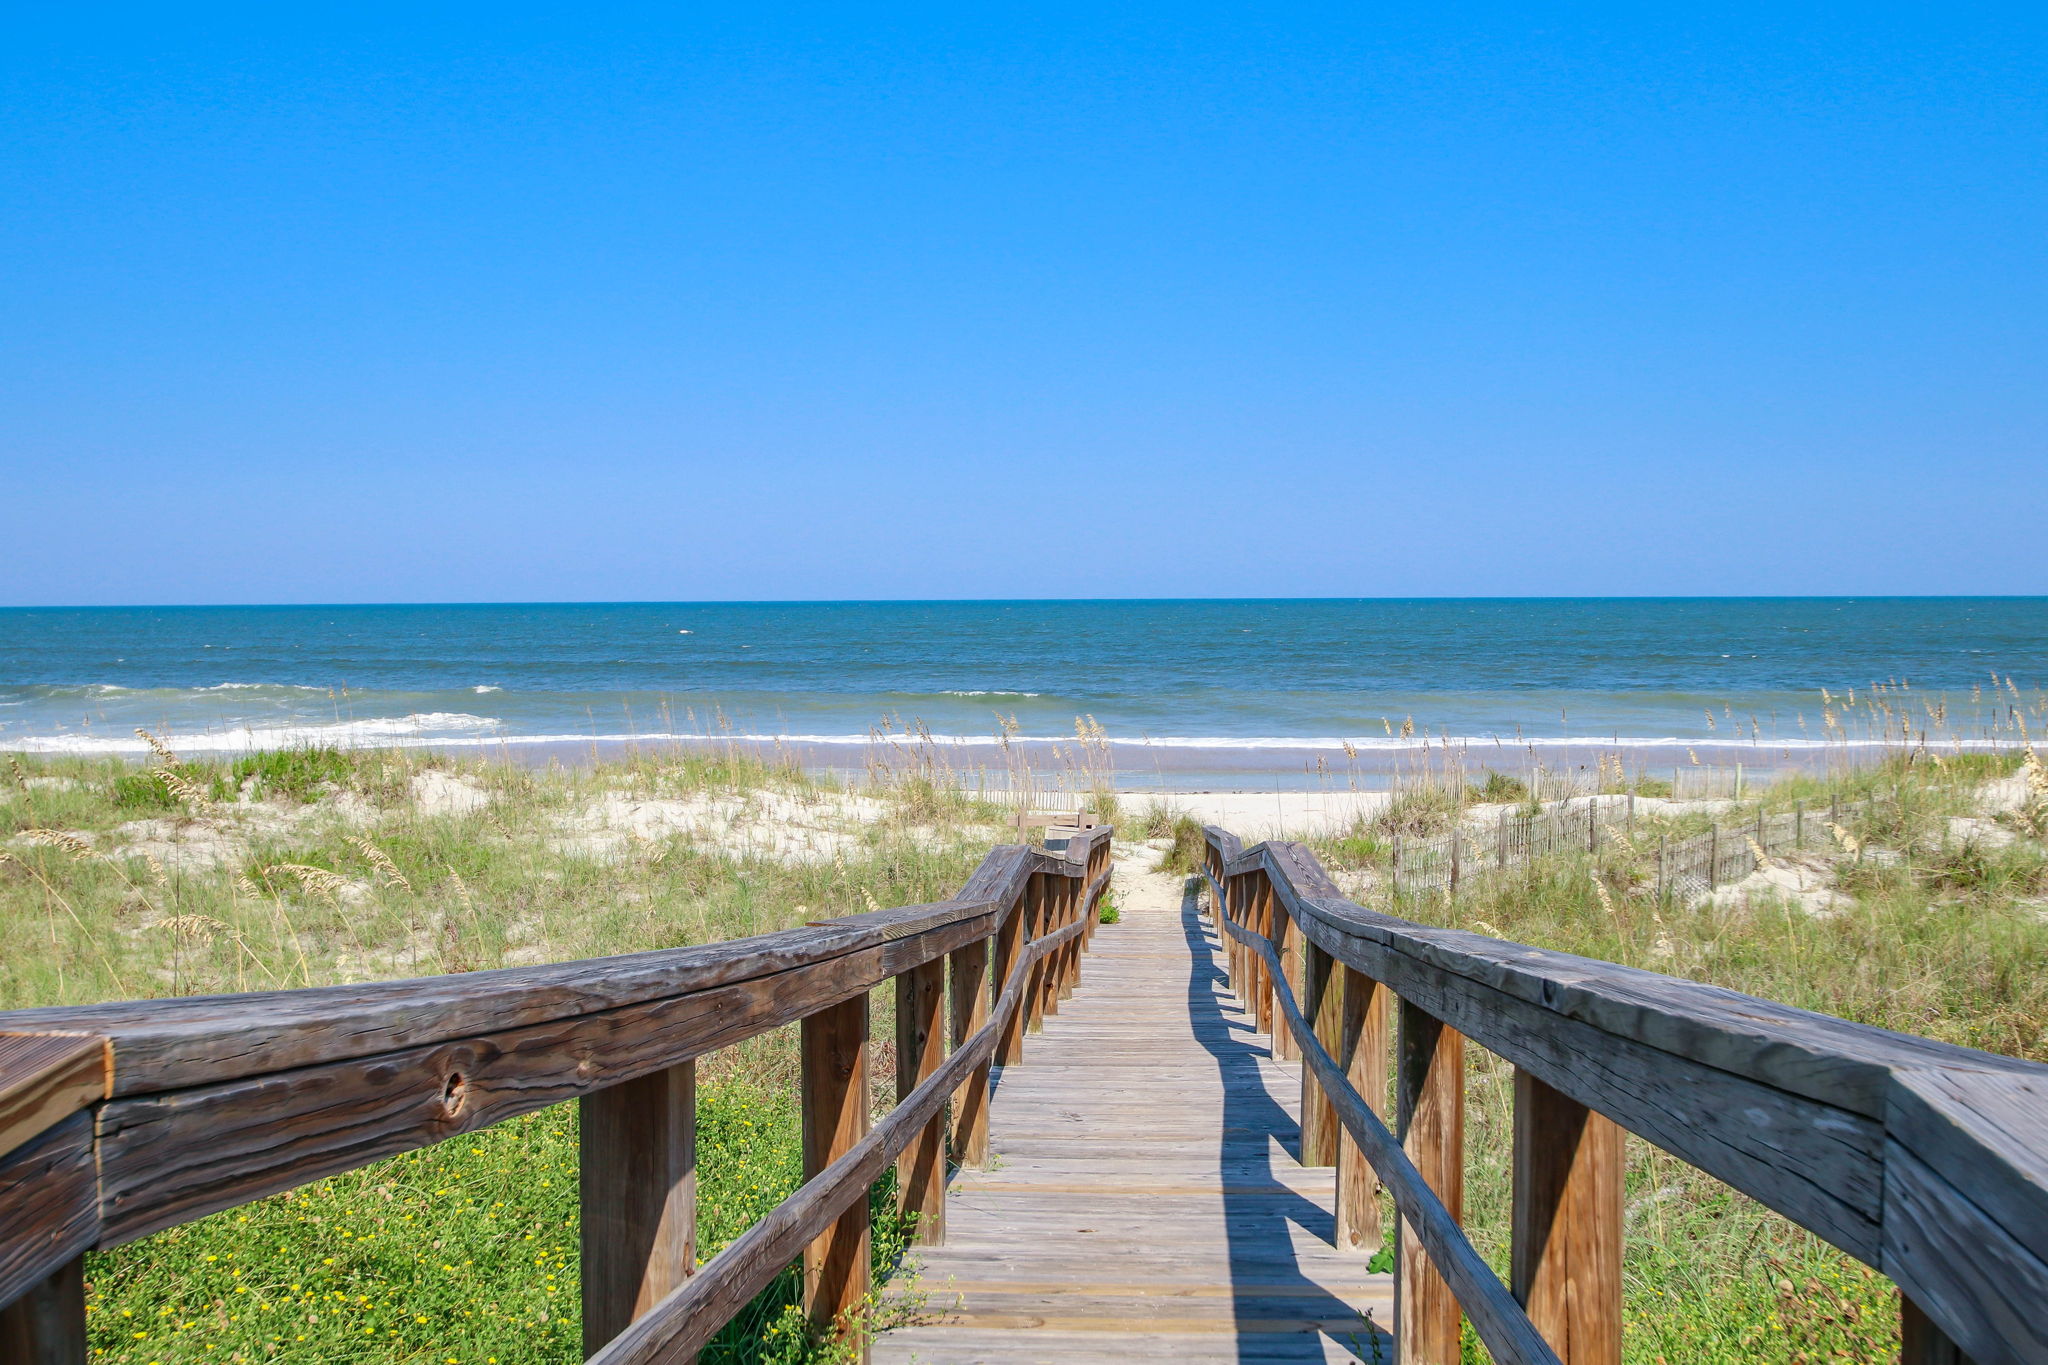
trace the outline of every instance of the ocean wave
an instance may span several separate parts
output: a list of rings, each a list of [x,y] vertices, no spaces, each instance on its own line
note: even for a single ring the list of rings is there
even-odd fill
[[[1035,698],[1044,695],[1038,692],[997,689],[973,689],[969,690],[946,690],[931,695],[962,697],[973,697],[996,696]]]
[[[419,747],[444,744],[495,743],[490,734],[503,724],[498,719],[461,713],[431,712],[392,718],[369,718],[336,723],[236,727],[193,731],[166,730],[157,737],[181,753],[232,753],[321,746],[342,748]],[[149,751],[150,746],[137,735],[60,734],[0,736],[0,749],[31,753],[132,755]]]

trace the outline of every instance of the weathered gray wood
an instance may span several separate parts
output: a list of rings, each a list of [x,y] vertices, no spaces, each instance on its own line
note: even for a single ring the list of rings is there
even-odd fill
[[[686,1062],[583,1097],[579,1120],[582,1335],[585,1355],[592,1355],[689,1277],[695,1270],[696,1175],[694,1063]]]
[[[93,1158],[91,1114],[80,1111],[39,1134],[0,1159],[0,1305],[11,1304],[95,1244],[99,1229],[98,1204]]]
[[[896,1025],[897,1100],[899,1104],[942,1065],[946,1054],[945,987],[945,959],[936,959],[897,976]],[[913,1238],[917,1243],[934,1244],[943,1240],[947,1167],[946,1114],[936,1114],[897,1159],[898,1207],[913,1220]]]
[[[2036,1256],[2048,1261],[2048,1068],[2040,1077],[1958,1070],[1896,1072],[1886,1116],[1886,1135],[1911,1151]]]
[[[82,1255],[65,1262],[15,1300],[0,1309],[0,1361],[8,1365],[86,1365],[88,1340]]]
[[[1340,932],[1325,919],[1309,919],[1306,932],[1335,956],[1389,982],[1400,980],[1409,997],[1447,1023],[1557,1089],[1795,1220],[1854,1255],[1874,1260],[1882,1178],[1881,1125],[1866,1117],[1647,1046],[1405,956],[1396,948]]]
[[[1914,1154],[1895,1142],[1887,1145],[1883,1249],[1879,1266],[1959,1349],[1983,1365],[2037,1365],[2048,1357],[2048,1266]]]
[[[0,1158],[73,1113],[105,1097],[111,1060],[105,1038],[87,1035],[0,1033]]]

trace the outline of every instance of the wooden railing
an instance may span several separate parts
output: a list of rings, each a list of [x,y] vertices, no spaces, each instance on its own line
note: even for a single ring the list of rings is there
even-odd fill
[[[587,1355],[608,1365],[688,1360],[785,1267],[803,1257],[806,1311],[821,1330],[840,1330],[869,1291],[868,1187],[895,1161],[901,1202],[922,1241],[942,1236],[947,1152],[965,1165],[986,1160],[990,1066],[1021,1061],[1024,1034],[1073,987],[1110,873],[1110,830],[1079,831],[1061,848],[996,847],[952,900],[821,921],[807,928],[691,948],[369,985],[0,1013],[0,1361],[8,1365],[79,1365],[86,1357],[82,1255],[565,1100],[580,1099],[583,1332]],[[700,1268],[694,1256],[695,1058],[800,1020],[804,1185]],[[898,1103],[870,1130],[867,1055],[870,989],[896,981]]]
[[[1362,1249],[1379,1243],[1378,1187],[1383,1183],[1397,1207],[1396,1356],[1404,1365],[1456,1365],[1464,1317],[1498,1362],[1617,1362],[1621,1359],[1624,1130],[1635,1133],[1765,1204],[1891,1278],[1901,1289],[1903,1358],[1915,1364],[2048,1362],[2048,1067],[1881,1030],[1658,974],[1401,920],[1348,902],[1303,845],[1271,841],[1249,848],[1214,826],[1206,830],[1206,875],[1234,989],[1280,1055],[1303,1058],[1301,1145],[1305,1165],[1335,1165],[1339,1240]],[[1515,1066],[1511,1270],[1504,1286],[1462,1234],[1464,1040],[1471,1039]],[[1393,1132],[1380,1116],[1388,1086],[1389,1015],[1396,1021]]]

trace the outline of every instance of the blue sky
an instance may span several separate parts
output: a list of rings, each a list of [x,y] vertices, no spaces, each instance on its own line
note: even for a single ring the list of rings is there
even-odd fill
[[[0,603],[2048,591],[2048,21],[2042,9],[1293,7],[782,8],[562,7],[17,11],[0,74]]]

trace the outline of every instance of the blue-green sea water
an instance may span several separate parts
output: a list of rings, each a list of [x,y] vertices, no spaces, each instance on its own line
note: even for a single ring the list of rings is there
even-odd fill
[[[759,736],[817,748],[865,743],[877,727],[922,728],[943,739],[988,740],[1011,724],[1017,737],[1069,738],[1083,716],[1152,765],[1194,762],[1174,752],[1289,755],[1324,749],[1397,750],[1444,736],[1491,744],[1760,745],[1781,749],[1824,743],[1821,690],[1910,697],[1946,735],[1988,734],[2015,687],[2033,697],[2048,671],[2048,598],[1323,600],[203,607],[0,610],[0,749],[139,753],[141,726],[194,750],[317,743],[483,746],[614,743],[668,733]]]

